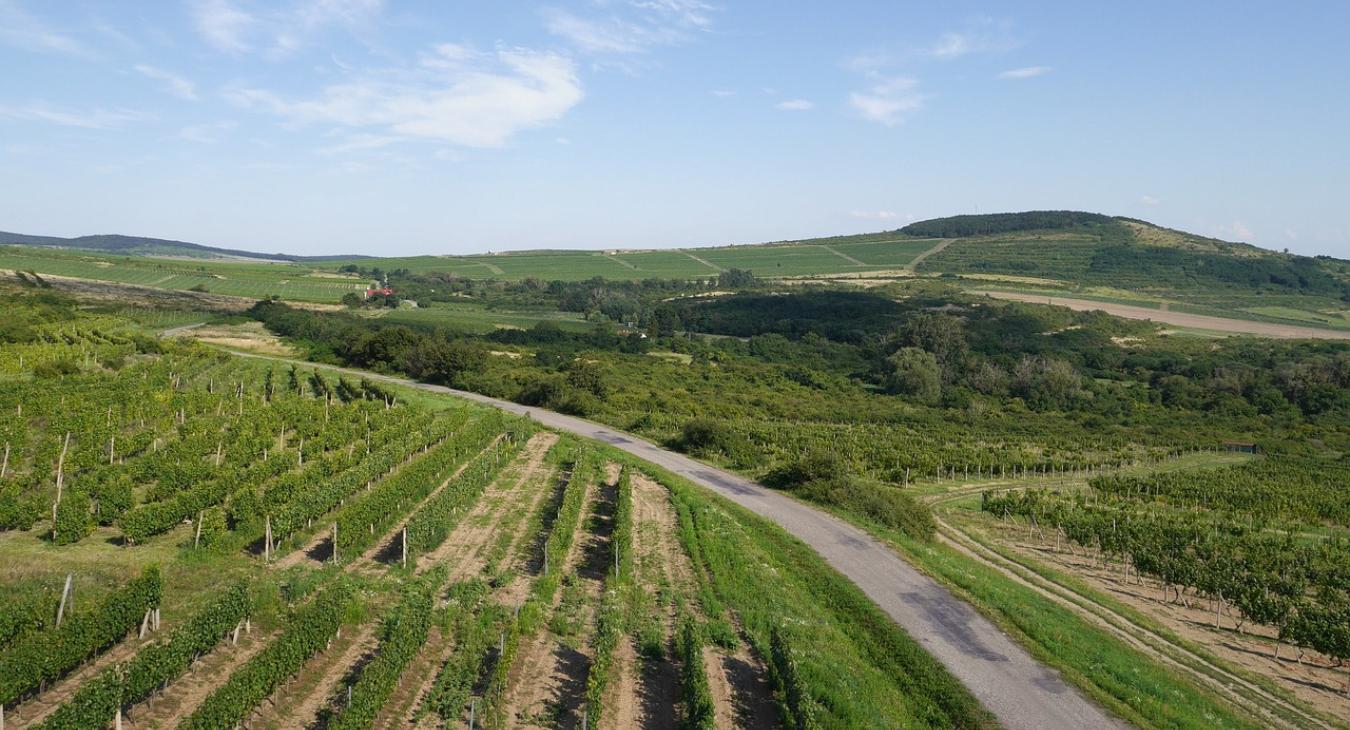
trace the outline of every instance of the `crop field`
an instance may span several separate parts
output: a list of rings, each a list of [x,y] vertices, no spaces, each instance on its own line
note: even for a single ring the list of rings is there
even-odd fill
[[[1122,640],[1147,646],[1148,661],[1121,658],[1121,673],[1131,663],[1135,674],[1164,671],[1161,664],[1179,662],[1198,694],[1214,690],[1262,726],[1327,727],[1350,714],[1349,679],[1338,656],[1348,651],[1344,626],[1333,628],[1345,610],[1343,542],[1347,535],[1346,474],[1322,461],[1200,452],[1111,472],[1076,470],[1022,484],[1000,479],[932,484],[927,499],[937,507],[939,528],[953,546],[938,551],[909,544],[910,553],[990,607],[1003,605],[1030,641],[1046,641],[1066,671],[1074,671],[1075,654],[1064,638],[1077,635],[1099,647],[1090,661],[1102,663]],[[1167,704],[1176,719],[1196,711],[1214,718],[1214,710],[1177,701],[1178,693],[1152,699],[1135,688],[1116,695],[1139,711],[1152,701]],[[1217,724],[1242,727],[1248,721],[1233,717]]]
[[[181,290],[190,289],[224,295],[257,298],[276,296],[292,300],[314,302],[337,302],[345,293],[364,290],[368,282],[363,279],[316,276],[316,270],[310,267],[291,264],[272,264],[195,261],[79,254],[74,252],[30,249],[0,246],[0,268],[49,275]]]
[[[131,318],[77,313],[71,322],[38,325],[45,343],[0,347],[3,464],[0,468],[0,705],[12,727],[386,727],[395,725],[500,727],[777,726],[857,727],[920,722],[963,727],[992,726],[992,720],[960,685],[846,581],[780,530],[644,462],[455,398],[408,395],[400,386],[234,357],[192,342],[154,340]],[[129,311],[148,325],[179,322]]]
[[[502,328],[528,329],[542,322],[550,322],[565,330],[580,332],[593,329],[594,325],[577,315],[547,310],[517,310],[502,308],[491,308],[475,302],[447,303],[436,302],[429,306],[412,309],[403,308],[379,311],[374,313],[381,321],[446,327],[472,333],[487,333]]]

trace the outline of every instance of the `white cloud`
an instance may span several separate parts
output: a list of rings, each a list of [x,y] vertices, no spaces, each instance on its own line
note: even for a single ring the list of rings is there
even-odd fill
[[[144,64],[137,64],[133,69],[150,79],[163,81],[170,94],[186,100],[197,100],[198,98],[194,85],[191,81],[168,71]]]
[[[973,54],[1009,50],[1021,44],[1012,33],[1010,23],[987,17],[980,17],[969,23],[967,27],[961,30],[942,34],[935,43],[921,50],[921,55],[944,60],[954,59]]]
[[[916,92],[918,81],[907,77],[896,77],[880,80],[868,89],[851,93],[849,97],[849,104],[862,118],[888,126],[894,126],[902,122],[910,113],[923,109],[925,101],[925,96]]]
[[[520,49],[499,49],[494,55],[448,68],[423,68],[416,71],[394,71],[371,74],[355,80],[325,87],[315,98],[293,100],[263,89],[238,89],[227,93],[227,98],[241,106],[267,110],[295,124],[330,124],[355,130],[375,130],[377,136],[401,139],[430,139],[472,147],[494,147],[504,145],[515,133],[559,119],[585,96],[572,60],[560,55]]]
[[[232,0],[196,0],[192,11],[198,32],[217,50],[234,53],[243,53],[263,46],[270,54],[283,55],[302,47],[314,35],[335,24],[357,32],[372,23],[383,9],[384,0],[297,0],[288,4],[272,3],[265,6],[265,11],[251,12]]]
[[[201,144],[214,144],[218,142],[222,132],[226,132],[235,128],[238,124],[229,120],[219,122],[185,126],[177,133],[180,139]]]
[[[711,27],[710,6],[698,0],[628,0],[628,2],[601,2],[608,12],[602,17],[586,17],[558,8],[548,8],[543,11],[545,26],[549,33],[561,37],[584,52],[595,54],[631,54],[643,52],[653,47],[675,45],[689,41],[697,31],[707,31]]]
[[[736,91],[724,89],[715,89],[709,92],[714,96],[721,98],[729,98],[736,95]]]
[[[1160,204],[1161,201],[1156,197],[1149,195],[1142,195],[1139,199],[1139,203],[1150,206],[1154,206]]]
[[[892,211],[882,210],[875,211],[855,210],[848,213],[851,217],[864,220],[890,220],[898,218],[898,214]]]
[[[814,108],[814,103],[805,99],[793,99],[780,102],[775,105],[775,109],[787,111],[807,111]]]
[[[127,123],[142,121],[150,118],[148,115],[128,109],[97,109],[81,112],[56,109],[40,103],[22,107],[0,106],[0,117],[30,121],[44,122],[61,126],[89,129],[111,129]]]
[[[258,24],[258,20],[252,15],[238,8],[229,0],[199,0],[193,10],[194,20],[199,33],[213,46],[219,50],[231,52],[241,52],[249,50],[251,46],[245,37]]]
[[[999,79],[1015,80],[1032,78],[1044,75],[1052,71],[1051,67],[1045,66],[1030,66],[1006,70],[998,74]]]
[[[86,46],[74,38],[54,31],[22,9],[18,4],[9,0],[0,0],[0,43],[26,50],[58,53],[81,57],[89,57],[93,55]]]

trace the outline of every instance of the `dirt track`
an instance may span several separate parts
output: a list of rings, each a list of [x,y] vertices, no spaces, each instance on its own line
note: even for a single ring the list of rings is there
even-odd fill
[[[982,290],[970,290],[972,294],[989,296],[998,299],[1063,306],[1076,311],[1101,311],[1124,318],[1150,321],[1183,327],[1283,339],[1350,339],[1350,332],[1311,327],[1226,318],[1172,311],[1108,302],[1014,292]]]

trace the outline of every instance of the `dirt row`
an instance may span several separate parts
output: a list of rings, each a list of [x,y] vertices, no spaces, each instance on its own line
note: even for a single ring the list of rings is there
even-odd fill
[[[557,567],[566,578],[550,612],[551,618],[563,609],[573,614],[567,619],[577,627],[575,636],[557,636],[548,627],[526,640],[511,670],[503,712],[511,727],[580,727],[587,677],[594,655],[589,643],[595,629],[595,612],[604,589],[604,579],[611,553],[611,539],[619,473],[617,465],[610,464],[601,484],[588,483],[574,539],[562,566]]]
[[[250,721],[249,727],[309,727],[320,725],[324,713],[339,710],[344,703],[346,689],[358,676],[360,668],[373,659],[378,648],[377,635],[378,621],[373,618],[355,629],[347,629],[353,633],[313,658],[287,686],[273,696],[263,710]],[[534,436],[514,459],[496,478],[438,550],[419,561],[419,568],[424,569],[441,561],[451,562],[454,581],[475,574],[475,558],[482,553],[495,533],[490,527],[508,511],[520,509],[530,496],[528,485],[539,483],[546,473],[545,456],[557,439],[555,434],[539,433]],[[378,567],[373,558],[382,548],[372,547],[361,559],[350,563],[347,568],[369,572]],[[401,707],[413,699],[404,692],[414,683],[420,688],[422,683],[405,682],[385,706]],[[439,628],[429,639],[424,654],[445,651]],[[424,662],[419,656],[412,664]],[[414,688],[414,694],[420,695],[422,690]],[[391,711],[391,717],[402,715]],[[438,645],[432,648],[433,638]]]
[[[608,709],[601,728],[677,728],[681,669],[673,660],[678,597],[697,611],[694,605],[697,585],[690,561],[679,541],[676,515],[667,490],[643,474],[632,474],[634,563],[638,583],[648,595],[654,597],[664,645],[661,657],[640,657],[634,638],[622,642],[616,655],[615,678],[605,701]],[[778,710],[763,661],[743,639],[733,652],[709,645],[704,648],[703,658],[714,703],[717,728],[769,728],[778,726]]]

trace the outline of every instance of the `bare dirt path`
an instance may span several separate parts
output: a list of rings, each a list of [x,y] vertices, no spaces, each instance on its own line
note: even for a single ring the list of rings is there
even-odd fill
[[[657,594],[664,587],[673,595],[689,597],[696,594],[697,587],[689,559],[679,541],[676,516],[667,489],[640,472],[632,476],[634,537],[639,579],[648,591]],[[704,647],[704,663],[713,697],[717,727],[752,728],[777,728],[778,712],[764,661],[742,640],[733,652],[710,645]],[[666,606],[661,619],[669,642],[673,640],[675,609],[673,603]],[[643,678],[658,681],[672,674],[670,669],[653,666]],[[647,687],[648,694],[657,695],[678,692],[677,687]]]
[[[358,627],[343,627],[342,637],[335,638],[330,647],[311,658],[298,674],[276,691],[253,714],[245,725],[250,728],[307,728],[315,725],[323,709],[343,700],[341,685],[352,669],[373,655],[378,643],[376,633],[378,621],[370,620]]]
[[[507,523],[508,516],[523,520],[539,501],[535,494],[544,494],[552,471],[545,466],[544,458],[558,439],[557,434],[542,432],[535,435],[506,468],[501,471],[440,547],[418,559],[419,572],[447,562],[452,566],[448,582],[453,583],[481,572],[486,564],[484,552],[500,534],[512,535],[509,551],[522,539]],[[453,638],[443,632],[441,626],[433,626],[424,647],[405,670],[399,686],[384,704],[374,723],[374,727],[411,727],[419,704],[434,683],[437,671],[453,652]]]
[[[1322,339],[1350,339],[1350,332],[1329,329],[1246,320],[1233,319],[1168,310],[1163,310],[1124,304],[1029,293],[986,290],[970,290],[970,294],[985,295],[997,299],[1062,306],[1077,311],[1103,311],[1112,315],[1130,319],[1151,321],[1183,327],[1283,339],[1317,338]]]
[[[322,368],[462,398],[533,418],[546,426],[605,442],[702,486],[775,523],[816,551],[827,563],[852,581],[882,610],[950,671],[1009,730],[1048,730],[1119,727],[1123,724],[1091,701],[971,607],[933,579],[914,568],[889,547],[862,530],[834,516],[743,477],[665,449],[639,437],[586,420],[473,393],[360,370],[232,351],[235,355]]]
[[[512,727],[580,727],[579,711],[584,702],[586,678],[593,656],[589,641],[594,629],[594,609],[600,597],[609,554],[609,543],[615,501],[617,470],[611,468],[601,483],[587,484],[581,512],[573,541],[561,570],[567,577],[550,613],[558,611],[570,591],[575,593],[577,634],[572,637],[557,636],[547,627],[529,639],[512,668],[503,714]]]

